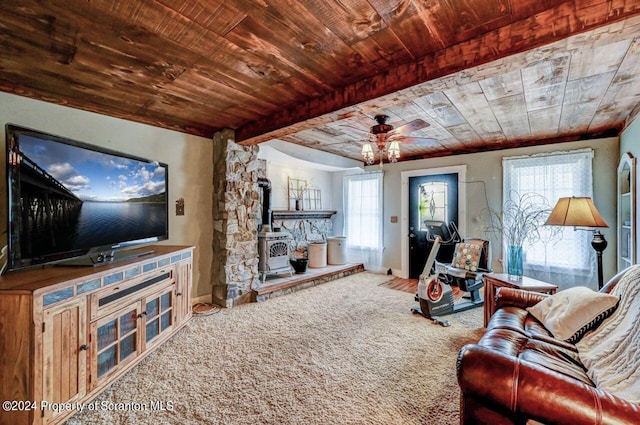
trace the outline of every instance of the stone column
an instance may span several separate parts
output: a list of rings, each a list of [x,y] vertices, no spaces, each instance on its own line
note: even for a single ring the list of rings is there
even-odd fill
[[[255,292],[251,289],[259,282],[258,267],[258,252],[257,243],[258,219],[261,211],[259,187],[256,180],[265,173],[265,162],[257,159],[258,146],[242,146],[235,143],[233,130],[226,129],[215,134],[213,138],[213,229],[212,302],[215,304],[227,307],[255,301]]]

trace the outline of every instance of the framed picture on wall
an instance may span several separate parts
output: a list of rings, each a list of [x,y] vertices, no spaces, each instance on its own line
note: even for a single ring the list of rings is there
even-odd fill
[[[312,187],[308,180],[294,178],[288,177],[288,206],[289,210],[318,210],[322,208],[321,195],[321,189]]]

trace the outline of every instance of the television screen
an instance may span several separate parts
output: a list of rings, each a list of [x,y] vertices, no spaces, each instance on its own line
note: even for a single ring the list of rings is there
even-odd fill
[[[165,164],[8,124],[6,129],[9,223],[9,269],[13,269],[162,240],[168,238],[168,168]],[[104,261],[103,255],[99,254],[94,261]]]

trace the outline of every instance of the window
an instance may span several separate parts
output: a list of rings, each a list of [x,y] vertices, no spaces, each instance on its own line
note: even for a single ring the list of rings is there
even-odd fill
[[[381,171],[371,173],[351,174],[344,177],[345,230],[350,261],[360,261],[365,263],[365,267],[375,269],[380,268],[382,248],[382,191],[383,175]]]
[[[420,184],[419,189],[419,203],[418,201],[420,230],[424,231],[428,230],[425,224],[426,220],[430,221],[434,220],[448,222],[448,182],[433,181]]]
[[[522,157],[507,157],[503,159],[503,202],[509,197],[520,196],[527,193],[542,195],[552,208],[559,198],[574,196],[592,196],[592,165],[593,151],[588,149]],[[593,250],[590,244],[592,233],[587,231],[576,231],[571,227],[557,229],[561,234],[560,239],[550,237],[551,229],[542,229],[542,239],[536,243],[524,247],[525,265],[525,275],[543,280],[562,281],[569,283],[573,281],[572,276],[578,275],[582,278],[593,275]]]

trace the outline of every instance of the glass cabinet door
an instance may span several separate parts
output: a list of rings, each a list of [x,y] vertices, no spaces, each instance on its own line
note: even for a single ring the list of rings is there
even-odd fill
[[[92,378],[91,382],[96,384],[107,376],[118,367],[135,359],[141,352],[138,327],[138,320],[142,317],[140,301],[123,309],[92,324],[92,340],[95,341],[96,349],[93,356],[92,367]]]
[[[617,271],[619,272],[636,263],[636,177],[636,158],[630,153],[624,153],[621,158],[618,168],[618,201],[617,210],[618,214],[617,231],[617,256],[618,260]]]
[[[162,339],[162,336],[173,328],[175,320],[175,309],[174,288],[170,287],[159,293],[149,297],[145,301],[145,308],[143,314],[145,318],[145,349],[151,345]]]

